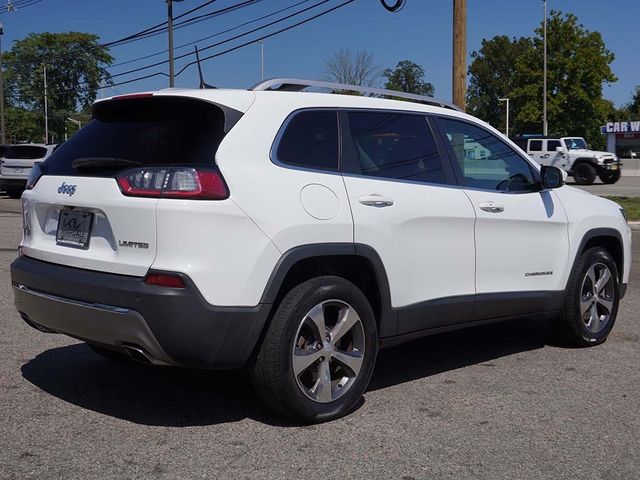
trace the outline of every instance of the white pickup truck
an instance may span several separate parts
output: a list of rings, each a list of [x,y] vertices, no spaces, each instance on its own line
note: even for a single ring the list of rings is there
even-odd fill
[[[571,176],[573,176],[576,183],[582,185],[593,184],[597,175],[605,185],[617,182],[621,175],[622,163],[614,153],[590,150],[583,137],[563,137],[561,138],[523,138],[514,140],[531,157],[540,164],[554,166],[564,170]]]

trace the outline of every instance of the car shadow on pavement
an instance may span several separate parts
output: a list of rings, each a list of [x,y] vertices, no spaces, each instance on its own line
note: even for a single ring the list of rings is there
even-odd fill
[[[261,404],[251,387],[248,375],[240,372],[199,371],[165,367],[152,367],[124,361],[118,362],[105,359],[92,352],[84,343],[46,350],[22,366],[22,375],[27,381],[56,397],[79,407],[139,424],[158,426],[201,426],[240,421],[246,418],[281,427],[300,426],[270,414]],[[447,333],[416,340],[380,353],[369,391],[373,391],[475,364],[482,364],[498,358],[546,346],[547,323],[532,321],[510,322]]]

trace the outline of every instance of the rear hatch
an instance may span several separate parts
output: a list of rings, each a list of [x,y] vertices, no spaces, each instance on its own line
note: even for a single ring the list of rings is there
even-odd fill
[[[33,145],[15,145],[10,147],[5,151],[0,168],[0,175],[7,178],[18,179],[22,178],[26,180],[30,173],[34,163],[45,158],[48,150],[45,146]]]
[[[154,261],[156,250],[156,203],[165,196],[159,193],[166,172],[181,170],[188,172],[203,168],[215,168],[215,153],[229,126],[229,115],[239,118],[241,114],[235,110],[198,99],[175,96],[143,94],[122,97],[96,103],[93,112],[93,119],[75,135],[61,146],[43,163],[35,168],[23,197],[24,232],[22,246],[23,254],[46,261],[87,269],[142,277]],[[176,195],[175,202],[184,202],[186,207],[191,200],[185,200]],[[190,232],[176,232],[176,235],[188,235]],[[173,184],[183,179],[175,177]]]

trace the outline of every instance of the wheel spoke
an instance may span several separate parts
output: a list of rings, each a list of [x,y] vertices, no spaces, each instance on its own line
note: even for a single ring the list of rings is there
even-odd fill
[[[592,305],[591,298],[586,299],[582,297],[580,299],[580,308],[581,316],[584,317],[584,316]]]
[[[334,344],[338,342],[355,324],[359,322],[360,318],[353,308],[345,307],[340,310],[340,317],[338,321],[331,331],[331,340]]]
[[[324,339],[326,334],[326,330],[323,304],[318,304],[309,312],[307,316],[313,323],[317,328],[320,339]]]
[[[595,266],[592,265],[588,271],[586,276],[590,279],[592,291],[596,292],[595,291],[595,286],[597,281],[596,279]]]
[[[336,360],[347,367],[356,375],[358,375],[363,363],[363,357],[361,353],[356,351],[346,352],[335,350],[332,358]]]
[[[323,354],[323,350],[309,349],[294,348],[293,363],[292,367],[295,375],[298,376],[302,373],[318,360]]]
[[[603,267],[602,272],[600,277],[595,284],[595,292],[599,293],[607,284],[611,278],[611,274],[608,268],[604,268]]]
[[[598,329],[599,323],[599,315],[597,311],[597,307],[595,303],[591,305],[590,319],[589,326],[590,330],[595,331]]]
[[[599,297],[597,303],[604,307],[607,310],[609,315],[612,313],[613,305],[613,301],[607,298]]]
[[[318,378],[312,392],[319,401],[328,402],[332,400],[332,389],[329,360],[326,360],[319,364],[318,373]]]

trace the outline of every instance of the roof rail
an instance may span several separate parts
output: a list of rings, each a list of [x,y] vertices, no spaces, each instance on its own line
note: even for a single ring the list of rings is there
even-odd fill
[[[292,78],[274,78],[262,81],[250,88],[251,91],[279,91],[298,92],[310,87],[324,88],[334,90],[352,91],[356,92],[395,97],[405,100],[409,100],[420,103],[461,111],[456,105],[431,97],[398,91],[393,90],[338,83],[323,81],[298,79]]]

